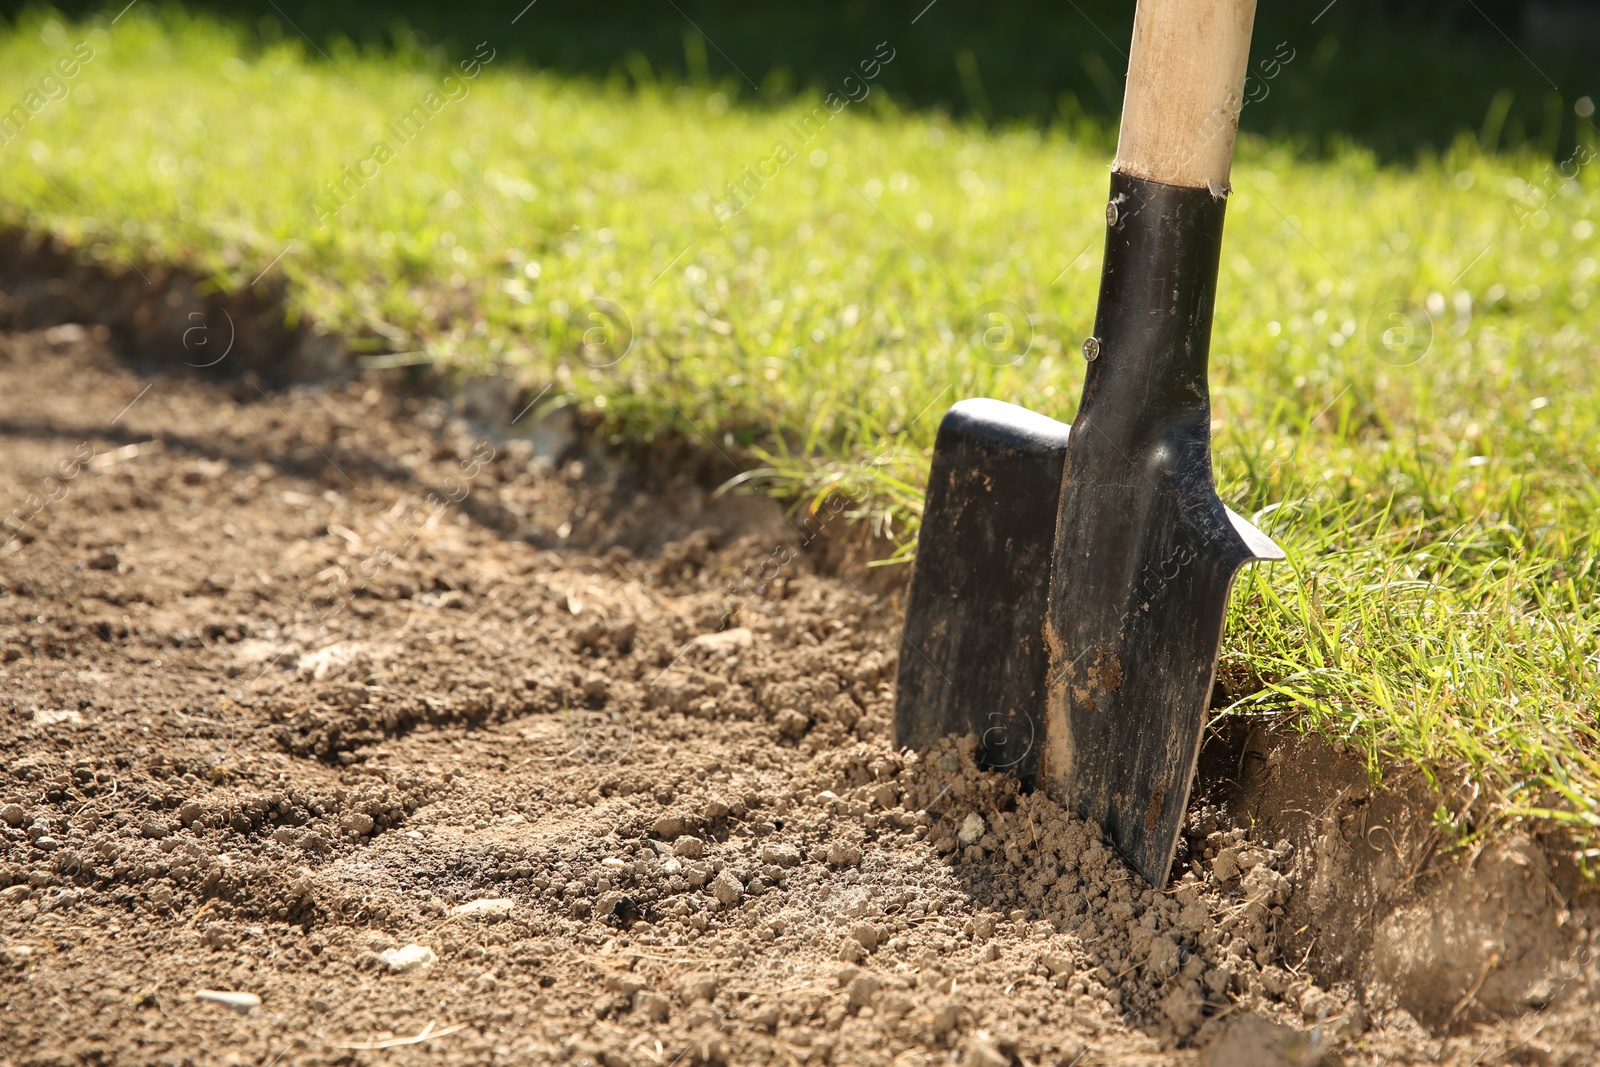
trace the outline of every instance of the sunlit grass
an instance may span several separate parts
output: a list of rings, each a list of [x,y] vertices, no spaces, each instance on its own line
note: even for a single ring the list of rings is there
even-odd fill
[[[0,100],[17,99],[86,38],[97,54],[0,154],[0,222],[58,235],[118,271],[126,260],[186,264],[228,290],[286,279],[292,309],[372,353],[406,353],[468,374],[500,368],[573,403],[620,443],[671,434],[710,443],[747,468],[745,483],[806,503],[841,489],[895,542],[914,538],[928,453],[942,409],[961,396],[997,395],[1069,420],[1082,377],[1078,345],[1092,325],[1107,175],[1105,154],[1052,131],[984,129],[893,109],[879,92],[833,116],[807,144],[795,130],[819,100],[776,113],[742,110],[713,86],[602,90],[489,62],[408,141],[390,126],[442,84],[448,69],[420,56],[311,55],[289,46],[251,54],[215,23],[157,24],[134,12],[110,29],[32,22],[0,40]],[[1375,769],[1395,757],[1476,785],[1481,801],[1449,814],[1465,831],[1528,815],[1554,816],[1586,832],[1600,823],[1597,735],[1597,452],[1596,167],[1483,156],[1466,140],[1444,158],[1391,170],[1358,153],[1306,164],[1282,146],[1246,141],[1236,172],[1213,348],[1216,465],[1225,498],[1271,531],[1291,557],[1240,582],[1224,652],[1231,673],[1261,680],[1244,703],[1304,709],[1306,722],[1366,753]],[[731,219],[716,208],[746,167],[771,174]],[[326,185],[366,162],[368,177],[328,202]]]

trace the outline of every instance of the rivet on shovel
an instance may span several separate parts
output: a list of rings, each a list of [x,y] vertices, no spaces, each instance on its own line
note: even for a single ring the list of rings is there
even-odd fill
[[[1120,214],[1118,206],[1115,200],[1107,202],[1106,213],[1106,221],[1108,227],[1115,227],[1120,219]]]
[[[1098,337],[1091,336],[1083,342],[1082,351],[1084,357],[1086,361],[1091,362],[1095,361],[1099,356],[1101,352],[1101,343]]]

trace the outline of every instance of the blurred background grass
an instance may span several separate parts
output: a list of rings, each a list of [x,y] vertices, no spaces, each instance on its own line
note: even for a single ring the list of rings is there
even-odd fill
[[[22,99],[60,56],[86,40],[95,57],[0,150],[0,223],[57,236],[117,272],[139,263],[183,264],[224,292],[287,280],[286,316],[308,316],[378,362],[434,364],[460,376],[502,373],[551,392],[624,450],[667,436],[694,442],[722,473],[802,507],[839,491],[890,540],[911,548],[929,449],[941,409],[962,396],[993,395],[1071,419],[1094,308],[1107,176],[1132,6],[825,5],[766,12],[725,4],[530,5],[300,5],[160,6],[23,12],[0,38],[0,101]],[[1243,712],[1289,710],[1381,763],[1396,758],[1472,783],[1480,802],[1441,807],[1440,820],[1459,835],[1527,816],[1554,817],[1586,833],[1600,825],[1597,461],[1597,192],[1590,53],[1543,47],[1530,4],[1390,6],[1344,0],[1324,10],[1263,10],[1252,59],[1260,98],[1245,107],[1213,341],[1214,452],[1223,496],[1288,548],[1289,564],[1253,570],[1237,589],[1222,666]],[[393,126],[475,56],[481,68],[411,136]],[[809,136],[801,128],[827,92],[867,93]]]
[[[211,13],[232,23],[249,49],[310,42],[331,56],[353,51],[429,55],[439,64],[486,39],[513,63],[603,84],[715,84],[744,106],[782,106],[801,91],[835,89],[862,45],[888,39],[899,53],[889,94],[905,109],[929,109],[989,123],[1066,124],[1075,134],[1113,144],[1134,5],[1128,0],[1073,0],[1067,3],[1018,2],[817,0],[803,5],[754,5],[726,0],[614,0],[601,11],[581,0],[538,0],[512,25],[528,0],[442,4],[432,0],[318,2],[314,0],[196,0],[187,10]],[[1593,90],[1600,4],[1585,0],[1315,0],[1307,4],[1259,4],[1254,52],[1265,58],[1283,41],[1298,56],[1243,118],[1243,128],[1314,154],[1353,144],[1369,149],[1382,161],[1411,161],[1419,151],[1441,151],[1467,130],[1487,148],[1531,148],[1554,157],[1572,146],[1576,122],[1565,102]],[[123,4],[119,1],[56,4],[71,17],[112,16]],[[0,12],[26,12],[34,5],[7,2]]]

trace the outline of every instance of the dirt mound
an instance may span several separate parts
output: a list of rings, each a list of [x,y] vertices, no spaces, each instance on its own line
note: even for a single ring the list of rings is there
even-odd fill
[[[617,462],[485,437],[442,402],[397,394],[375,379],[281,392],[129,370],[91,330],[58,328],[0,338],[0,473],[13,491],[0,578],[0,1063],[447,1061],[451,1062],[927,1064],[1589,1062],[1596,1039],[1593,900],[1555,846],[1519,837],[1462,858],[1441,855],[1420,784],[1373,790],[1364,771],[1320,742],[1229,723],[1210,740],[1175,882],[1158,893],[1127,871],[1092,826],[974,766],[970,737],[924,753],[894,752],[888,737],[899,620],[893,596],[868,595],[851,575],[818,573],[797,529],[765,501],[711,497],[692,477],[646,483]]]

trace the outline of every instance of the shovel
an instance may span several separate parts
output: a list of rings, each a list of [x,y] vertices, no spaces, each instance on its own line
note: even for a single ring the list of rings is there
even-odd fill
[[[960,401],[944,417],[936,441],[900,655],[895,719],[897,744],[921,749],[944,735],[977,735],[980,764],[1008,771],[1100,825],[1123,857],[1153,885],[1165,886],[1194,777],[1231,583],[1246,562],[1284,558],[1267,535],[1223,505],[1216,492],[1210,457],[1209,342],[1230,168],[1255,6],[1254,0],[1138,0],[1119,143],[1106,212],[1106,243],[1094,333],[1082,346],[1089,367],[1073,425],[989,398]]]

